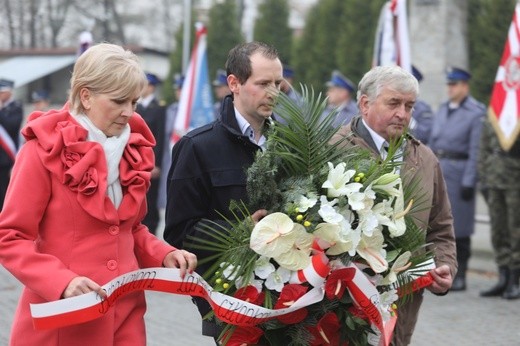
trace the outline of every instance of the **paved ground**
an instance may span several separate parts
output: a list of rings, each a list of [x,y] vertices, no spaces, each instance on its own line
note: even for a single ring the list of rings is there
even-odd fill
[[[427,292],[413,340],[412,345],[417,346],[455,345],[459,346],[492,345],[501,346],[520,345],[520,333],[518,312],[520,308],[520,300],[508,301],[498,298],[480,298],[478,292],[493,285],[496,279],[496,271],[489,242],[489,226],[486,221],[487,210],[480,200],[477,221],[477,228],[472,245],[474,255],[470,263],[470,271],[468,275],[468,290],[462,293],[454,292],[440,298]],[[148,346],[207,346],[214,345],[211,339],[200,336],[200,316],[188,298],[153,292],[147,292],[149,309],[146,318],[148,338]],[[10,326],[20,290],[20,286],[10,274],[0,267],[0,345],[7,345]]]

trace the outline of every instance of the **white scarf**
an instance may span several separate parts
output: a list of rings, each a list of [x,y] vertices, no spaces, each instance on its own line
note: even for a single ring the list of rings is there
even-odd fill
[[[102,131],[98,129],[86,115],[81,114],[74,117],[88,132],[87,140],[100,143],[104,151],[107,165],[108,176],[107,177],[107,195],[113,203],[116,209],[120,206],[122,199],[122,189],[119,178],[119,165],[126,145],[130,136],[130,126],[127,124],[120,136],[107,137]]]

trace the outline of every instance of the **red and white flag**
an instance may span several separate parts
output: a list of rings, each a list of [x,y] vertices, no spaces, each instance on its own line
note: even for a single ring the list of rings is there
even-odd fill
[[[506,151],[510,149],[513,145],[520,132],[520,47],[520,4],[517,3],[511,24],[508,32],[508,36],[495,80],[488,111],[489,118],[498,136],[501,147]]]
[[[201,23],[197,23],[196,40],[192,51],[191,58],[186,73],[181,92],[178,111],[175,122],[171,140],[172,145],[176,143],[184,134],[193,129],[206,124],[214,120],[214,113],[212,92],[211,87],[208,70],[207,51],[207,30]]]
[[[376,35],[373,60],[373,66],[398,65],[410,72],[412,71],[411,64],[410,42],[409,41],[407,12],[406,7],[406,0],[388,0],[382,8],[380,15]]]

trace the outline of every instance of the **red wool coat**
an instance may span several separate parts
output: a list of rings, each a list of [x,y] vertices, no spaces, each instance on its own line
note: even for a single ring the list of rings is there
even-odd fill
[[[69,283],[75,276],[86,276],[101,285],[120,275],[140,268],[161,266],[166,254],[175,249],[154,236],[140,223],[146,212],[145,196],[154,164],[152,147],[155,143],[152,134],[141,117],[136,114],[130,119],[131,134],[120,164],[120,179],[123,190],[123,200],[117,210],[106,194],[107,165],[103,149],[98,143],[86,141],[87,131],[74,120],[66,107],[60,110],[34,114],[22,132],[28,142],[21,148],[15,163],[3,210],[0,214],[0,263],[25,285],[15,314],[11,336],[11,345],[146,345],[145,327],[143,318],[146,308],[144,292],[132,293],[122,297],[102,318],[79,325],[52,330],[36,331],[33,327],[29,304],[58,300]]]

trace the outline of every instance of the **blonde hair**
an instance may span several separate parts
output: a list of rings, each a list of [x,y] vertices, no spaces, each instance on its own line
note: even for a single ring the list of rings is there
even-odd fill
[[[69,98],[70,107],[71,111],[78,113],[85,112],[80,99],[80,92],[84,87],[96,94],[111,94],[114,98],[126,99],[134,97],[139,95],[147,83],[146,76],[140,65],[138,57],[134,53],[114,44],[102,43],[91,47],[78,58],[75,64],[70,82],[71,86]]]

